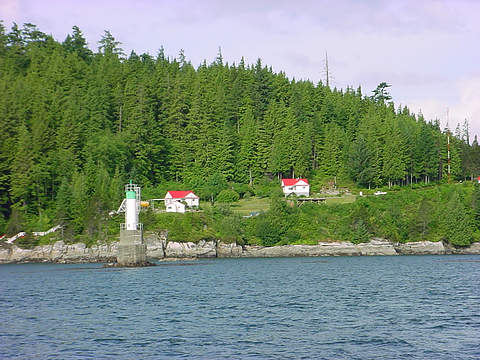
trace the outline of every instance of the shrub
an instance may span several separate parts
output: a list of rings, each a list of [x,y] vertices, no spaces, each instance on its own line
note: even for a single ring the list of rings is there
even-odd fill
[[[38,245],[38,238],[35,237],[30,234],[26,234],[25,236],[19,238],[15,241],[15,245],[23,249],[32,249],[36,246]]]
[[[231,185],[232,189],[238,193],[240,197],[240,198],[244,198],[246,194],[250,192],[251,191],[251,187],[249,185],[241,183],[232,183]]]
[[[243,235],[244,231],[240,216],[228,216],[230,217],[225,217],[217,224],[217,234],[218,238],[227,243],[231,243],[235,242],[238,244],[244,244]]]
[[[229,189],[225,190],[223,190],[219,193],[217,197],[217,201],[223,203],[229,203],[238,201],[240,197],[238,193],[236,191]]]
[[[255,236],[260,239],[263,246],[273,246],[281,240],[281,231],[279,227],[273,222],[271,218],[265,216],[257,221],[255,231]]]
[[[370,235],[364,222],[360,218],[360,220],[354,222],[352,226],[352,237],[351,242],[355,244],[366,242],[370,241],[369,240]]]
[[[277,182],[272,181],[268,181],[264,179],[254,186],[253,190],[255,195],[261,198],[270,196],[271,193],[273,189],[277,188],[281,190],[280,184]]]

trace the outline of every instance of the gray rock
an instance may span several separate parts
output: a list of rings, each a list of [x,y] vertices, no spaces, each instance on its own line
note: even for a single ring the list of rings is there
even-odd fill
[[[472,244],[468,247],[466,247],[456,248],[452,249],[452,253],[456,254],[475,255],[480,255],[480,242],[477,242]]]
[[[444,244],[441,242],[437,242],[421,241],[423,242],[418,242],[398,243],[394,244],[395,249],[399,254],[404,255],[439,255],[447,253]]]
[[[250,246],[246,246],[242,255],[245,257],[285,257],[308,256],[351,256],[374,255],[398,255],[390,242],[379,239],[375,239],[368,243],[356,244],[345,242],[319,243],[318,245],[289,245],[269,247]]]
[[[181,242],[168,242],[166,232],[146,232],[144,237],[147,247],[147,256],[154,259],[173,258],[201,258],[220,257],[224,258],[237,257],[293,257],[324,256],[359,256],[382,255],[424,255],[451,254],[480,254],[480,243],[475,243],[468,247],[460,248],[446,246],[441,242],[430,242],[392,243],[384,239],[376,238],[367,243],[355,244],[347,242],[327,242],[314,245],[290,245],[269,247],[253,246],[247,246],[243,247],[234,243],[227,244],[222,242],[207,241],[179,243]],[[0,245],[0,263],[31,262],[55,262],[68,263],[91,262],[111,262],[116,260],[118,249],[118,242],[100,244],[87,248],[84,243],[66,244],[60,240],[51,245],[38,246],[32,249],[22,249],[14,245]]]
[[[241,257],[243,252],[243,250],[241,246],[236,244],[237,243],[227,243],[219,242],[218,241],[216,250],[217,254],[217,257],[225,258],[236,257]]]
[[[146,244],[147,248],[147,257],[157,259],[161,259],[165,258],[165,251],[167,243],[167,231],[162,231],[160,232],[145,232],[144,236],[144,240]]]
[[[197,243],[189,242],[182,243],[178,242],[172,242],[168,241],[165,249],[165,253],[166,257],[171,258],[203,258],[216,257],[216,245],[214,241],[204,241],[202,240]]]
[[[97,245],[87,249],[84,243],[79,243],[67,245],[62,241],[58,241],[51,245],[36,246],[32,249],[23,249],[13,245],[0,251],[0,263],[31,262],[56,262],[65,263],[88,262],[98,262],[111,261],[116,258],[117,248],[117,243]]]

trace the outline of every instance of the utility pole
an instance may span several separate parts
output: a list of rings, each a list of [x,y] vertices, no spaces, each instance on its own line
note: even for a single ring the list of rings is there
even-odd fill
[[[450,139],[449,120],[449,110],[447,107],[447,160],[448,168],[447,166],[448,172],[448,183],[450,184],[451,171],[450,156]]]
[[[329,73],[328,58],[328,54],[326,50],[325,55],[325,64],[326,80],[326,86],[329,87],[330,79]]]
[[[448,182],[450,185],[450,174],[451,170],[450,163],[450,132],[448,129],[447,136],[447,145],[448,163]]]

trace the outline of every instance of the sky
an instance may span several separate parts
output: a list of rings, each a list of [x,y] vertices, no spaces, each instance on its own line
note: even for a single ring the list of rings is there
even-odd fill
[[[325,82],[325,58],[327,52],[331,86],[344,89],[348,86],[361,87],[366,96],[380,83],[385,82],[391,85],[389,89],[396,106],[406,105],[415,113],[421,112],[427,120],[439,119],[444,128],[447,124],[453,132],[458,124],[468,120],[471,135],[480,133],[480,0],[295,0],[236,0],[0,0],[0,18],[8,30],[14,22],[20,25],[28,22],[37,25],[41,31],[62,42],[75,24],[82,30],[92,50],[96,51],[104,30],[109,30],[127,54],[133,49],[137,54],[146,53],[156,56],[160,47],[164,47],[166,55],[174,58],[183,49],[186,57],[196,67],[205,59],[213,63],[220,49],[225,63],[238,63],[243,55],[247,63],[255,63],[258,58],[276,72],[283,71],[291,78]]]

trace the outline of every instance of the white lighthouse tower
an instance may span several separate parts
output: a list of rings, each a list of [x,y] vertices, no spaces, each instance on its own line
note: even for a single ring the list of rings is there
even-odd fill
[[[141,191],[140,187],[130,181],[130,183],[125,185],[125,217],[124,229],[129,230],[138,230],[142,228],[142,224],[139,223],[139,216],[141,196]]]
[[[125,198],[121,207],[124,206],[125,214],[125,223],[120,224],[120,240],[118,248],[117,264],[121,266],[143,266],[148,264],[146,257],[146,245],[143,240],[143,224],[139,223],[139,216],[141,201],[141,191],[140,187],[130,181],[130,183],[125,185]]]

